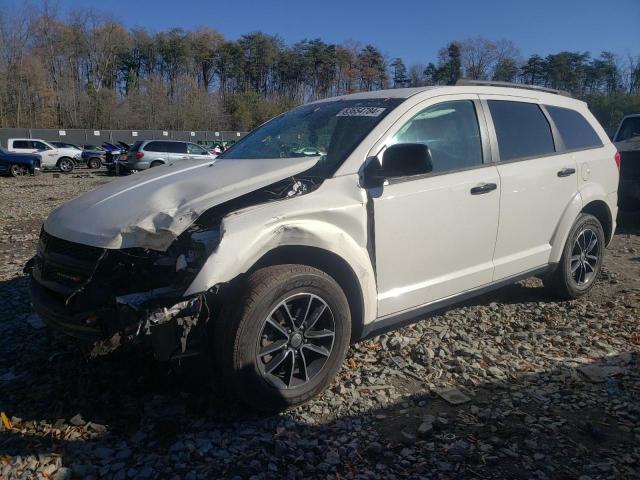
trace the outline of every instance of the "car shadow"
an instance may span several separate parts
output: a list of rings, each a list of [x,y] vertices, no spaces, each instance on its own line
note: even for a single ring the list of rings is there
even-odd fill
[[[469,397],[469,401],[458,405],[448,403],[423,379],[394,373],[388,381],[412,381],[413,391],[382,399],[379,388],[366,382],[357,387],[345,388],[340,379],[352,366],[348,360],[330,389],[300,408],[278,415],[259,415],[225,398],[213,380],[210,364],[202,358],[188,358],[179,363],[158,363],[145,347],[124,348],[109,356],[87,361],[78,347],[28,320],[28,311],[1,310],[0,408],[14,422],[11,429],[0,432],[0,458],[57,455],[64,466],[73,466],[76,476],[114,477],[114,465],[122,463],[137,473],[149,465],[163,479],[163,468],[171,468],[183,476],[196,471],[199,478],[261,475],[274,478],[353,477],[359,472],[368,477],[435,475],[444,478],[578,478],[581,474],[601,476],[604,462],[612,475],[630,476],[637,464],[612,461],[612,454],[637,450],[632,430],[616,408],[622,404],[638,404],[634,396],[639,374],[637,353],[624,352],[600,362],[617,370],[603,382],[592,383],[576,370],[580,365],[569,355],[550,369],[487,381],[471,389],[453,384]],[[473,305],[504,300],[537,301],[540,288],[520,285],[476,300]],[[1,300],[17,294],[16,303],[24,301],[27,279],[20,277],[0,283]],[[386,357],[380,353],[373,360],[386,370]]]

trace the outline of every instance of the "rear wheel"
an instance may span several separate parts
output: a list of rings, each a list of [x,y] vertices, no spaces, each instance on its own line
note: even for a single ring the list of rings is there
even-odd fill
[[[68,173],[72,172],[74,168],[74,164],[73,160],[67,157],[64,157],[59,160],[57,165],[61,172],[64,173]]]
[[[88,168],[93,169],[98,169],[100,168],[102,164],[100,158],[90,158],[87,163]]]
[[[351,319],[347,299],[335,280],[322,271],[303,265],[284,265],[263,268],[252,274],[237,301],[222,313],[215,332],[215,358],[219,372],[229,393],[256,410],[275,412],[307,401],[327,387],[339,369],[347,348],[351,330]]]
[[[152,168],[163,165],[163,162],[159,161],[155,161],[150,164],[150,168]]]
[[[600,273],[604,254],[605,242],[604,230],[598,219],[592,215],[583,213],[577,219],[568,236],[560,262],[555,271],[543,280],[545,286],[556,295],[568,299],[578,298],[590,291]]]
[[[14,164],[10,166],[9,172],[12,177],[17,177],[24,176],[28,174],[28,170],[26,166]]]

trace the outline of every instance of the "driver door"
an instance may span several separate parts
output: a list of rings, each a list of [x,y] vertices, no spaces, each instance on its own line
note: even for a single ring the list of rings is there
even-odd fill
[[[55,167],[60,156],[58,150],[53,148],[49,146],[43,142],[39,141],[33,141],[33,148],[37,149],[37,153],[41,156],[41,163],[42,167]]]
[[[430,148],[433,164],[432,173],[388,179],[381,189],[369,191],[374,204],[375,251],[378,292],[378,317],[400,313],[492,282],[493,257],[498,225],[500,189],[500,178],[496,167],[490,163],[487,129],[477,95],[453,95],[430,100],[409,110],[374,148],[374,154],[395,143],[425,143]]]

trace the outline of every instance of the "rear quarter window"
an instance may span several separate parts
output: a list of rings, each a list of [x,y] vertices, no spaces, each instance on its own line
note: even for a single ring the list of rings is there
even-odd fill
[[[577,111],[565,108],[552,106],[545,106],[554,123],[563,141],[564,145],[567,150],[593,148],[602,146],[602,141],[586,119]]]
[[[508,161],[551,154],[555,152],[555,148],[550,125],[538,104],[513,101],[489,100],[488,105],[496,132],[500,157],[500,161]]]

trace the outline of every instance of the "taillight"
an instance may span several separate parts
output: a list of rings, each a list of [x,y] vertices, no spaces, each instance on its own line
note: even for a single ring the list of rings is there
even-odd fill
[[[619,171],[620,171],[621,165],[621,155],[617,150],[614,156],[614,160]]]
[[[138,151],[137,153],[136,151],[135,158],[138,160],[142,159],[144,156],[144,152],[140,151]]]

